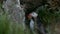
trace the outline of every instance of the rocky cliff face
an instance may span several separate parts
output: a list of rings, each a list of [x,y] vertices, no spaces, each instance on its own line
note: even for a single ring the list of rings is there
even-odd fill
[[[23,22],[24,24],[23,20],[25,13],[24,15],[24,10],[21,8],[20,3],[19,1],[21,0],[7,0],[3,3],[3,7],[5,11],[5,12],[7,15],[8,20],[10,21],[9,28],[9,33],[12,34],[20,34],[20,28],[21,28],[23,29],[21,30],[25,29],[21,27],[25,27],[23,26]],[[18,31],[19,31],[19,32],[18,33]]]
[[[8,15],[12,18],[13,21],[16,21],[20,23],[22,21],[18,21],[23,18],[24,14],[23,9],[21,8],[19,0],[6,0],[6,1],[3,5],[3,7]]]
[[[34,9],[42,5],[43,3],[42,4],[43,0],[20,0],[22,5],[25,5],[25,9]]]

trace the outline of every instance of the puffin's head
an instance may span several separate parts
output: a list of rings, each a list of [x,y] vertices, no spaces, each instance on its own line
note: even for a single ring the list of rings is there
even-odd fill
[[[26,14],[26,16],[28,19],[32,19],[32,17],[35,18],[39,15],[35,12],[31,12],[31,13]]]
[[[33,12],[31,13],[32,17],[36,18],[38,15],[36,12]]]

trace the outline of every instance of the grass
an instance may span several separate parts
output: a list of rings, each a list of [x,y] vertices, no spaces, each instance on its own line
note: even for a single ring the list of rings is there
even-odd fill
[[[8,32],[9,26],[9,22],[6,17],[6,13],[5,15],[0,16],[0,34],[8,34],[5,32]]]
[[[1,15],[0,18],[0,34],[11,34],[9,33],[14,34],[24,34],[23,27],[18,24],[14,24],[13,22],[11,26],[11,23],[7,18],[7,15],[5,14],[3,15]],[[12,28],[12,32],[11,30]]]
[[[42,6],[38,8],[37,11],[37,12],[39,15],[43,24],[44,24],[44,27],[45,25],[49,34],[50,32],[51,31],[52,31],[53,34],[53,31],[55,28],[56,23],[57,25],[58,19],[60,20],[59,16],[60,18],[60,10],[58,8],[59,11],[53,10],[54,9],[49,10],[46,6]],[[52,29],[49,27],[52,27],[53,30],[51,30]],[[53,25],[52,26],[52,24],[53,24]],[[54,28],[53,29],[53,27],[54,27]]]

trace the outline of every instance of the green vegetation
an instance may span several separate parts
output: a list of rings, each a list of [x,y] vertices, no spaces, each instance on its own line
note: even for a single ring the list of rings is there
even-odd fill
[[[2,6],[2,4],[0,4],[0,10],[2,9],[2,12],[3,12],[0,16],[0,34],[24,34],[24,32],[22,28],[23,27],[18,24],[11,23],[13,24],[11,25],[10,19],[9,21],[7,16],[9,16],[3,11]],[[3,15],[3,13],[4,13],[4,14]],[[18,26],[18,27],[17,28],[17,26]],[[12,31],[11,32],[11,30],[12,30]],[[0,11],[0,12],[1,12],[1,11]]]
[[[50,9],[46,7],[48,6],[42,6],[37,9],[37,13],[38,13],[41,19],[41,21],[44,25],[46,28],[48,32],[48,33],[49,34],[49,33],[52,34],[52,32],[53,32],[54,29],[55,32],[54,28],[55,29],[56,24],[57,25],[58,20],[60,20],[60,10],[59,9],[57,10],[58,9],[53,10],[52,8]],[[53,29],[52,31],[51,28],[52,26],[52,30]]]

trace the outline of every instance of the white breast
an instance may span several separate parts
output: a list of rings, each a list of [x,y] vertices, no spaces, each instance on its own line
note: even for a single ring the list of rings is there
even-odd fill
[[[31,30],[34,30],[34,22],[31,18],[30,25]]]

